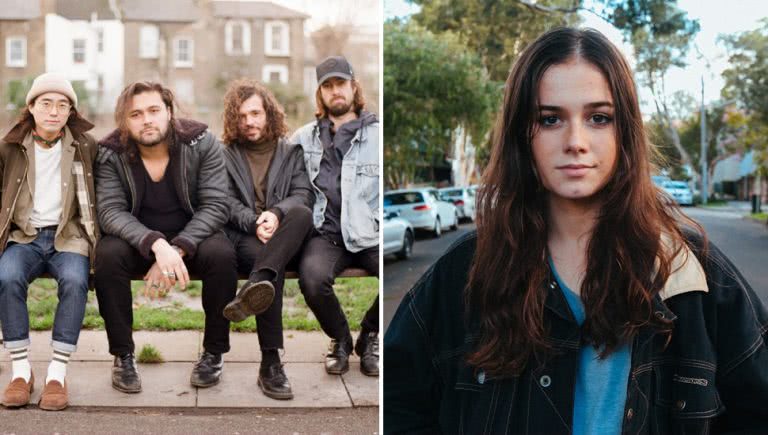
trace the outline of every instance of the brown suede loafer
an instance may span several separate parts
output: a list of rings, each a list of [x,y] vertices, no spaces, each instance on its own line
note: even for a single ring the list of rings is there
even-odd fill
[[[52,380],[45,385],[39,403],[39,408],[44,410],[55,411],[64,409],[68,406],[68,402],[66,382],[65,380],[63,387],[60,382],[56,380]]]
[[[21,407],[27,405],[29,402],[31,394],[34,388],[34,375],[31,374],[29,382],[25,382],[24,378],[16,378],[11,381],[6,388],[3,394],[2,404],[7,407]]]

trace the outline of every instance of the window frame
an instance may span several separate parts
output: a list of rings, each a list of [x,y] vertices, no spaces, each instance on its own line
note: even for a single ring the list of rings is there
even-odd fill
[[[273,20],[265,22],[265,54],[268,56],[274,56],[285,57],[290,56],[290,26],[288,22],[280,20]],[[277,49],[273,48],[273,30],[276,26],[280,28],[282,33],[281,37],[282,46]]]
[[[155,59],[159,58],[160,50],[160,38],[159,27],[156,25],[146,24],[139,27],[139,59]],[[150,36],[155,39],[153,41],[149,41],[144,38]],[[151,49],[148,47],[147,42],[154,42]],[[144,32],[149,31],[150,29],[153,33],[151,36]]]
[[[8,67],[19,68],[23,68],[27,66],[27,40],[26,36],[7,36],[6,39],[6,44],[5,51],[6,55],[5,64]],[[17,60],[12,59],[12,44],[17,41],[21,41],[21,59]]]
[[[176,68],[192,68],[194,65],[194,39],[189,36],[177,36],[173,38],[173,66]],[[180,46],[180,41],[186,41],[189,43],[188,48],[189,60],[183,60],[179,59],[179,54],[181,53]]]
[[[249,22],[245,20],[228,20],[225,24],[224,30],[225,32],[225,53],[230,56],[247,56],[251,54],[251,26]],[[240,26],[242,38],[242,50],[235,50],[233,45],[234,39],[234,30],[235,26]]]

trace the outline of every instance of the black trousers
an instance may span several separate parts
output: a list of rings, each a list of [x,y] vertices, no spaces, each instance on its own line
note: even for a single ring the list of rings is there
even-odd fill
[[[307,304],[313,312],[325,333],[330,337],[337,340],[341,340],[351,336],[350,330],[346,317],[334,292],[332,286],[337,276],[347,267],[356,266],[366,269],[370,274],[378,276],[379,272],[379,247],[375,246],[356,253],[349,252],[344,246],[336,245],[315,231],[313,235],[306,243],[299,262],[299,284]],[[379,317],[378,308],[379,300],[378,295],[362,319],[361,326],[364,331],[379,332]]]
[[[233,243],[237,256],[238,272],[252,274],[261,270],[268,270],[274,273],[275,298],[271,306],[264,312],[256,316],[257,333],[261,350],[283,348],[282,300],[286,266],[298,252],[313,227],[312,212],[308,207],[296,207],[285,214],[280,222],[277,230],[271,239],[265,245],[256,236],[233,231],[228,234]]]
[[[95,285],[100,314],[104,318],[109,344],[109,353],[117,355],[133,352],[135,348],[132,335],[133,312],[132,307],[131,278],[146,273],[154,262],[146,259],[135,249],[124,240],[113,236],[104,236],[97,245],[95,263]],[[203,240],[198,246],[195,256],[191,258],[183,257],[190,274],[201,276],[203,285],[202,303],[205,314],[205,327],[203,345],[206,350],[213,353],[224,353],[230,351],[229,338],[229,322],[223,315],[223,310],[227,303],[233,299],[236,291],[237,278],[235,252],[230,242],[221,231]]]

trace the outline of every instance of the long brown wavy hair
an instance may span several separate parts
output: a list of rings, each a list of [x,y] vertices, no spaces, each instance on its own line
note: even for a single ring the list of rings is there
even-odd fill
[[[479,344],[468,356],[468,363],[491,375],[508,376],[519,374],[532,357],[541,362],[555,352],[544,319],[544,306],[552,276],[548,264],[547,240],[549,231],[547,194],[535,174],[531,143],[537,131],[539,83],[548,68],[575,59],[585,60],[600,70],[608,83],[615,107],[615,122],[618,159],[614,174],[600,193],[602,204],[587,250],[586,273],[579,293],[587,314],[581,330],[584,340],[597,348],[603,358],[632,339],[641,327],[648,325],[670,337],[672,322],[654,316],[652,301],[670,276],[674,257],[680,253],[686,242],[675,220],[681,213],[660,196],[651,179],[653,149],[646,137],[632,71],[620,51],[598,31],[558,28],[543,34],[522,53],[507,79],[502,111],[495,127],[490,161],[483,175],[483,186],[478,195],[477,220],[477,246],[465,295],[466,317],[475,321],[480,330]],[[665,248],[662,242],[662,233],[670,241]]]
[[[365,107],[365,100],[362,86],[359,81],[353,78],[351,81],[352,87],[354,88],[353,101],[353,111],[359,116],[361,112]],[[323,118],[328,116],[328,110],[322,99],[321,86],[318,86],[315,96],[316,107],[315,118]]]
[[[285,118],[285,111],[272,92],[262,84],[253,79],[241,78],[231,83],[224,97],[223,128],[222,142],[228,146],[239,141],[239,112],[241,104],[254,95],[258,95],[261,99],[266,116],[266,126],[260,140],[272,142],[286,135],[289,130]]]
[[[130,132],[127,125],[128,115],[132,102],[133,96],[147,92],[156,92],[160,95],[163,102],[170,114],[168,130],[169,146],[171,153],[175,148],[175,140],[173,140],[175,132],[175,115],[176,103],[174,95],[170,88],[165,87],[161,83],[150,81],[137,81],[126,86],[118,98],[115,109],[114,118],[120,133],[120,142],[126,149],[129,160],[134,161],[138,158],[138,151],[137,146],[130,136]]]

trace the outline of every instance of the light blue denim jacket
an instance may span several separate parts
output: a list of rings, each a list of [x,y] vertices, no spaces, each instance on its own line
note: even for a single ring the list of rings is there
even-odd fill
[[[351,252],[358,252],[364,249],[377,246],[379,242],[379,122],[375,121],[359,129],[353,138],[349,150],[343,157],[341,175],[341,231],[346,249]],[[313,213],[314,228],[320,228],[324,222],[327,198],[315,183],[323,153],[323,148],[320,138],[320,129],[317,121],[313,121],[297,130],[291,137],[290,142],[300,144],[304,151],[304,158],[308,175],[316,195]]]

